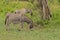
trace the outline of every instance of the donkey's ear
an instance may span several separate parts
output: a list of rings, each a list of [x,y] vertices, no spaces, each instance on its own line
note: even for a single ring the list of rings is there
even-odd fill
[[[21,10],[17,10],[13,13],[17,14],[18,13],[19,15],[20,11]]]
[[[16,14],[16,10],[14,13]]]

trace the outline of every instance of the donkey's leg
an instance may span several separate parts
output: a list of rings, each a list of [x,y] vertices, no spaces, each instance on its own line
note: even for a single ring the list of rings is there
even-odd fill
[[[21,21],[18,31],[22,30],[20,29],[23,28],[23,22],[22,23]]]
[[[33,25],[32,23],[29,23],[29,27],[32,31]]]
[[[33,24],[32,20],[25,16],[24,17],[24,22],[26,22],[29,26],[30,30],[31,29],[33,28]]]
[[[10,23],[7,23],[6,26],[6,31],[9,31],[10,29]]]
[[[22,31],[23,26],[23,22],[21,22],[21,27],[20,25],[21,29]]]

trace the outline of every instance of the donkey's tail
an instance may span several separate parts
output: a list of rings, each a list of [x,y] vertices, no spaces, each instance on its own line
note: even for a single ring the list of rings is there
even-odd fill
[[[5,19],[5,26],[8,18],[9,18],[10,14],[7,14],[6,18]]]
[[[6,26],[6,22],[8,17],[6,17],[5,20],[5,24]]]

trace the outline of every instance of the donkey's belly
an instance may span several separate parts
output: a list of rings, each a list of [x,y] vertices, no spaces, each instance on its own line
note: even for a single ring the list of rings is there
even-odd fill
[[[12,22],[13,24],[17,24],[20,23],[20,20],[13,20]]]
[[[13,22],[13,24],[18,24],[20,22],[15,22],[17,21]]]

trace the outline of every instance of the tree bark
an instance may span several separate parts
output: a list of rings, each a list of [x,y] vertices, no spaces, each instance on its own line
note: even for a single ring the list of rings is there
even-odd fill
[[[50,10],[47,3],[47,0],[43,0],[42,2],[43,6],[43,12],[44,16],[43,14],[43,19],[49,20],[51,16]]]
[[[47,0],[38,0],[39,5],[38,8],[40,8],[41,12],[40,10],[41,16],[41,18],[44,20],[49,20],[51,16],[50,10],[47,3]]]

